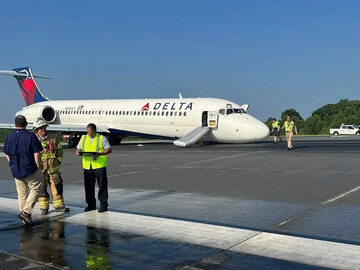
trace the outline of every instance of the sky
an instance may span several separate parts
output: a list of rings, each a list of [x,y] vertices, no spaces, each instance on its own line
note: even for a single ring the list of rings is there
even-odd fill
[[[240,104],[251,104],[249,113],[264,122],[270,117],[279,118],[284,110],[294,107],[305,120],[316,109],[330,103],[336,103],[341,99],[360,99],[359,87],[360,83],[360,1],[356,0],[186,0],[78,1],[12,1],[0,0],[0,70],[11,70],[17,67],[30,66],[35,74],[50,76],[53,80],[39,79],[35,80],[45,96],[52,100],[69,99],[174,98],[180,92],[183,97],[213,97],[226,99]],[[10,76],[0,76],[0,123],[12,123],[15,113],[25,105],[15,79]]]

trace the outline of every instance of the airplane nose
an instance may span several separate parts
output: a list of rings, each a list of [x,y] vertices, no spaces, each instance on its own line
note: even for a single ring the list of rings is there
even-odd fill
[[[263,123],[259,121],[259,123],[258,124],[254,126],[254,136],[256,141],[260,141],[264,140],[269,136],[270,132],[269,128]]]

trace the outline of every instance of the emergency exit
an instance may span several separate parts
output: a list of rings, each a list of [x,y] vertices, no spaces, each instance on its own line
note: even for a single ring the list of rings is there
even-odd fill
[[[210,128],[216,128],[218,124],[218,115],[216,111],[204,111],[202,114],[202,126],[206,126]]]

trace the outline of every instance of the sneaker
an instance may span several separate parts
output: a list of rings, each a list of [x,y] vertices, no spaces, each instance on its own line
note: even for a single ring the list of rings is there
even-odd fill
[[[100,207],[98,211],[100,213],[109,211],[108,210],[108,208],[106,207]]]
[[[91,211],[96,210],[96,208],[88,207],[87,206],[84,210],[84,212],[88,212]]]
[[[25,212],[22,212],[17,216],[27,224],[25,225],[33,225],[33,221],[32,220],[31,215]]]
[[[48,215],[49,213],[48,209],[44,209],[41,211],[41,215]]]
[[[68,207],[64,207],[62,208],[55,208],[55,211],[58,212],[70,212],[70,209]]]

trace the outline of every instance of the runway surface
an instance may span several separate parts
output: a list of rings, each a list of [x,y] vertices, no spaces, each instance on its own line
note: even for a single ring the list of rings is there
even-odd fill
[[[75,156],[74,149],[64,148],[64,160],[61,171],[64,181],[64,193],[66,204],[72,209],[68,215],[53,212],[45,218],[41,216],[37,204],[34,215],[35,227],[25,228],[16,217],[18,212],[15,187],[5,157],[0,153],[0,238],[0,269],[78,269],[95,269],[99,264],[101,269],[320,269],[324,268],[343,269],[360,269],[360,160],[360,137],[295,137],[293,150],[288,151],[285,142],[273,144],[271,140],[262,143],[243,145],[198,145],[187,148],[179,148],[171,144],[159,143],[125,144],[113,147],[113,152],[109,157],[108,175],[109,179],[109,212],[101,213],[94,211],[83,213],[85,207],[81,158]]]

